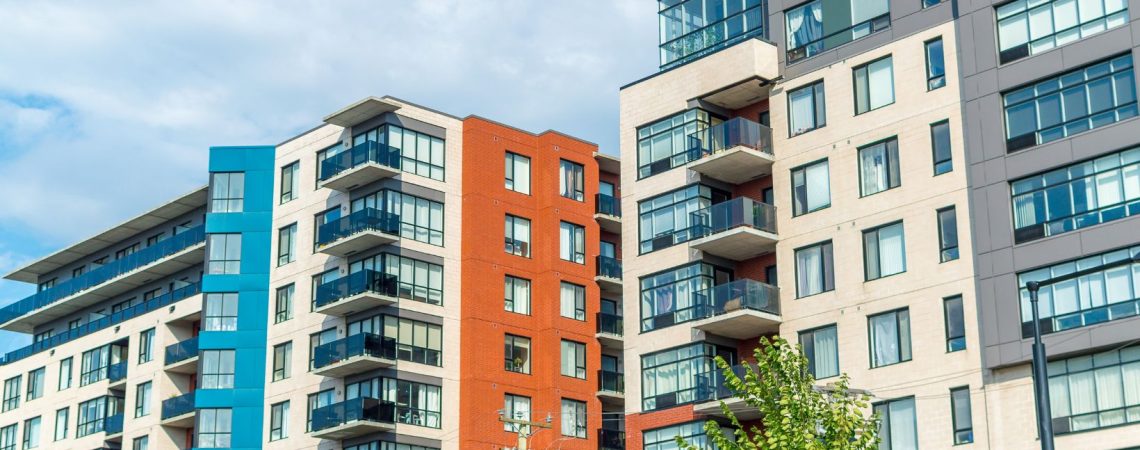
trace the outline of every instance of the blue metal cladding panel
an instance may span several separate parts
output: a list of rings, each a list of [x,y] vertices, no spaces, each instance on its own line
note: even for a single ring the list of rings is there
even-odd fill
[[[272,216],[275,167],[275,146],[250,146],[246,147],[212,147],[210,151],[209,170],[213,172],[244,172],[244,190],[243,211],[239,213],[211,213],[206,216],[206,233],[242,233],[241,263],[238,274],[203,275],[203,292],[238,292],[238,324],[236,331],[203,331],[199,337],[199,350],[235,349],[235,380],[233,389],[196,390],[195,408],[231,408],[233,417],[231,443],[233,449],[258,449],[262,447],[264,423],[264,384],[266,377],[266,334],[268,317]]]

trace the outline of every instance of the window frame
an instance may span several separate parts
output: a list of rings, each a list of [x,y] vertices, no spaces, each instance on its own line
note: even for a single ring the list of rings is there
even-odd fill
[[[203,294],[203,306],[201,312],[201,331],[238,331],[239,309],[239,298],[240,294],[237,292],[211,292]],[[211,314],[212,304],[221,302],[217,309],[218,315]]]
[[[246,189],[245,184],[245,172],[237,171],[221,171],[217,172],[210,172],[209,188],[207,210],[208,213],[239,213],[244,212],[244,201]],[[218,187],[218,183],[223,176],[225,179],[226,187],[224,193],[220,193]],[[235,192],[234,185],[235,177],[240,187],[240,192]],[[217,204],[219,201],[223,205],[220,209]],[[226,195],[225,197],[218,197],[219,194]]]
[[[799,331],[797,334],[799,344],[804,357],[808,360],[808,370],[816,381],[836,377],[841,374],[838,340],[839,339],[837,322]],[[815,362],[816,353],[815,348],[818,344],[815,339],[817,333],[826,330],[834,330],[835,340],[835,352],[834,364],[836,370],[834,374],[829,374],[825,376],[819,376]],[[804,340],[808,335],[812,340],[812,355],[807,355],[807,348],[804,344]]]
[[[856,148],[856,156],[859,178],[860,199],[892,190],[901,187],[901,159],[897,135],[863,145]],[[870,151],[881,146],[885,156],[886,187],[878,191],[870,192],[865,191],[865,179],[867,166],[863,165],[863,151]]]
[[[200,350],[200,359],[198,376],[198,381],[196,389],[203,390],[226,390],[233,389],[235,385],[237,356],[235,349],[210,349],[206,350]],[[216,366],[217,372],[209,372],[209,368],[208,364],[212,355],[216,355]],[[226,363],[227,354],[229,359],[230,372],[223,372]]]
[[[972,402],[969,385],[950,388],[951,411],[953,438],[954,445],[960,445],[974,443],[973,433],[972,416]],[[965,401],[966,412],[969,414],[969,426],[960,428],[959,419],[957,412],[957,406],[959,401]],[[957,394],[965,392],[964,398],[958,398]],[[968,433],[968,435],[962,435],[959,433]]]
[[[295,297],[295,283],[290,283],[286,285],[279,287],[275,290],[274,321],[275,325],[289,320],[293,318],[293,305]]]
[[[966,327],[964,306],[964,302],[962,294],[956,294],[942,298],[943,308],[944,326],[946,341],[946,352],[951,353],[966,350],[968,346],[966,334]],[[961,325],[961,335],[956,334],[953,330],[951,315],[952,302],[958,302],[957,309],[960,315]],[[960,348],[956,345],[960,341]]]
[[[280,171],[281,177],[281,183],[279,193],[279,204],[284,204],[289,202],[298,198],[299,179],[300,167],[300,161],[298,160],[281,167]],[[286,182],[286,175],[289,179],[288,185]]]
[[[869,282],[893,276],[907,273],[908,268],[907,264],[906,249],[905,227],[902,220],[898,220],[862,230],[861,237],[863,249],[864,282]],[[884,275],[882,269],[882,259],[881,238],[879,233],[884,229],[893,227],[898,225],[901,229],[900,235],[902,240],[900,244],[901,253],[902,271]],[[870,264],[868,257],[867,235],[871,233],[875,233],[876,254],[878,258],[876,262],[878,276],[872,278],[870,275]]]
[[[806,298],[835,290],[834,242],[831,240],[826,240],[797,248],[793,250],[793,267],[795,278],[796,299]],[[823,285],[820,291],[807,294],[800,291],[800,278],[801,274],[797,256],[802,251],[813,249],[819,246],[821,268],[820,268]],[[825,247],[830,249],[826,255],[830,255],[830,265],[824,255]],[[830,266],[831,272],[827,271]]]
[[[278,229],[277,238],[277,268],[293,262],[296,260],[296,242],[298,227],[298,223],[294,222]]]
[[[566,318],[578,321],[586,321],[586,286],[566,281],[560,281],[559,288],[559,293],[560,317]],[[564,295],[566,291],[565,287],[570,287],[575,295],[573,299],[574,303],[572,307],[574,315],[573,317],[565,315],[568,309]]]
[[[511,313],[520,314],[528,316],[531,315],[531,301],[532,295],[531,288],[532,284],[530,279],[515,276],[508,274],[504,274],[504,310]],[[519,288],[520,283],[525,285],[525,313],[518,310],[519,299],[515,298]],[[514,307],[509,307],[508,303]]]
[[[832,204],[832,195],[830,181],[830,165],[829,160],[827,157],[813,161],[794,167],[789,170],[790,175],[791,191],[790,193],[792,205],[793,218],[803,216],[811,213],[830,208]],[[827,174],[827,203],[814,208],[809,208],[801,212],[796,213],[796,184],[795,177],[797,171],[802,172],[804,191],[805,197],[809,194],[808,174],[807,169],[823,164],[826,166]],[[807,201],[806,197],[805,199],[805,206]]]
[[[531,238],[533,234],[531,219],[507,213],[505,216],[505,224],[509,224],[511,232],[508,236],[506,233],[506,226],[504,227],[506,244],[512,248],[521,250],[506,249],[506,253],[512,255],[527,258],[531,258]],[[525,240],[518,238],[517,231],[520,223],[525,224]]]
[[[505,172],[504,177],[505,181],[504,185],[505,189],[525,195],[531,195],[531,157],[513,152],[509,150],[505,152]],[[527,175],[526,174],[525,186],[520,189],[520,185],[517,174],[520,167],[525,167]]]
[[[909,306],[876,313],[867,316],[869,352],[868,354],[870,363],[869,368],[872,369],[892,366],[908,362],[913,360],[913,336],[909,311]],[[896,356],[897,361],[886,363],[876,365],[875,356],[875,345],[877,341],[875,337],[873,323],[873,319],[882,317],[888,315],[894,315]],[[906,347],[904,352],[903,339],[904,334],[899,317],[899,313],[905,313],[907,317],[906,342]]]
[[[585,264],[586,241],[586,227],[567,221],[560,221],[559,226],[559,256],[561,260],[583,265]],[[565,237],[570,239],[568,243],[563,243],[561,239]],[[563,253],[564,250],[568,252],[565,256]],[[564,230],[566,234],[563,235]]]
[[[135,399],[134,418],[144,417],[150,415],[151,411],[151,402],[153,398],[153,386],[152,381],[146,381],[136,385],[135,394]]]
[[[565,159],[560,159],[559,166],[559,172],[560,180],[559,184],[561,197],[580,202],[585,202],[585,172],[584,165],[576,162]]]
[[[952,137],[950,134],[950,128],[949,119],[944,119],[930,124],[930,129],[931,145],[933,164],[933,176],[937,176],[953,172],[953,154]],[[946,140],[945,159],[939,159],[939,146],[936,131],[937,127],[945,127]],[[949,166],[943,170],[938,168],[946,163]]]
[[[951,205],[936,210],[936,217],[939,247],[940,251],[939,256],[940,263],[946,263],[960,259],[960,247],[959,236],[956,212],[956,205]],[[951,246],[947,241],[947,229],[945,226],[943,214],[952,214],[951,218],[953,227],[953,242]]]
[[[788,90],[786,96],[788,124],[788,134],[789,138],[799,136],[818,129],[826,127],[826,97],[825,80],[821,78],[817,80],[803,84],[794,89]],[[793,107],[792,96],[803,91],[809,91],[811,100],[812,110],[812,126],[809,128],[795,129],[793,121]]]
[[[580,342],[567,339],[560,339],[560,376],[585,380],[587,377],[586,371],[587,347],[585,343]],[[565,373],[566,367],[562,367],[567,361],[567,348],[573,349],[574,365],[573,369],[576,373],[570,374]]]
[[[945,55],[945,50],[943,36],[939,36],[928,40],[924,42],[924,48],[925,66],[927,81],[927,92],[933,91],[947,86],[948,82],[948,77],[946,76]],[[938,56],[940,60],[942,74],[932,74],[931,45],[938,44]]]
[[[240,274],[241,270],[243,243],[243,235],[240,233],[214,233],[208,234],[206,265],[207,267],[206,274],[215,275]],[[237,259],[212,259],[214,247],[219,245],[222,245],[221,254],[222,258],[228,258],[234,256],[230,254],[231,246],[236,244]],[[215,268],[220,264],[221,268]]]
[[[521,374],[530,375],[533,356],[533,345],[532,341],[529,337],[508,333],[504,333],[504,371]],[[519,358],[518,354],[522,348],[526,355],[524,362],[520,364],[516,363]],[[525,343],[525,349],[517,344],[520,342]]]
[[[281,402],[275,403],[270,406],[269,435],[269,442],[285,439],[289,437],[289,421],[290,401],[286,400]]]
[[[586,439],[588,434],[588,415],[586,402],[567,398],[561,398],[560,407],[561,416],[560,427],[561,436],[572,438]],[[566,414],[568,407],[573,411],[573,416],[569,418],[574,424],[570,434],[566,428],[568,421],[568,414]]]
[[[272,351],[271,382],[279,381],[291,378],[292,367],[292,340],[272,346]]]
[[[853,99],[855,115],[857,116],[878,110],[892,105],[897,101],[895,85],[895,78],[893,68],[893,54],[888,54],[852,67]],[[891,101],[876,107],[871,106],[871,98],[872,94],[871,90],[870,69],[871,65],[881,62],[885,60],[890,60],[890,79]],[[859,106],[859,90],[858,73],[861,69],[865,72],[867,106],[868,110],[860,111]]]

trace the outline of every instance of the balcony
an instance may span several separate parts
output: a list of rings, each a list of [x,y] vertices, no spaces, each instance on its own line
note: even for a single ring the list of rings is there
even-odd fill
[[[198,349],[198,338],[194,337],[189,339],[167,346],[165,350],[165,371],[173,373],[191,374],[197,372],[197,363],[199,358]]]
[[[620,372],[603,370],[598,370],[598,388],[597,395],[602,402],[613,403],[624,403],[624,374]]]
[[[357,398],[315,409],[311,412],[311,428],[313,437],[321,439],[342,440],[379,432],[389,432],[395,430],[395,403],[369,398]]]
[[[317,346],[313,351],[314,362],[313,373],[320,376],[343,378],[347,376],[382,368],[394,366],[396,358],[396,339],[369,333],[359,333],[335,341]]]
[[[688,168],[705,176],[734,184],[740,184],[770,174],[774,160],[772,148],[772,132],[770,128],[744,118],[735,118],[718,125],[689,135],[690,151],[694,153]]]
[[[334,256],[343,257],[384,244],[399,240],[400,220],[399,215],[370,208],[366,208],[352,213],[348,216],[320,226],[317,233],[317,250],[322,253]]]
[[[694,293],[694,314],[696,321],[692,327],[712,334],[737,339],[751,338],[778,332],[781,321],[778,288],[751,279],[738,279],[738,280]]]
[[[396,176],[401,172],[401,156],[399,150],[374,141],[368,141],[322,161],[319,168],[318,182],[320,186],[344,192],[356,187],[365,185],[381,179]]]
[[[109,382],[108,389],[122,390],[126,388],[127,366],[128,368],[127,361],[122,361],[122,362],[111,364],[107,367],[107,378]]]
[[[105,440],[114,442],[121,440],[123,431],[124,414],[120,412],[120,413],[108,416],[104,420],[104,426],[103,430],[105,434]]]
[[[774,251],[778,238],[776,231],[776,212],[774,206],[763,203],[744,197],[740,197],[691,213],[690,218],[691,229],[696,238],[690,242],[690,246],[709,254],[737,261],[747,260]]]
[[[161,419],[161,425],[179,428],[192,428],[194,425],[196,412],[195,405],[195,395],[193,391],[189,393],[170,398],[162,402]]]
[[[621,430],[602,428],[598,430],[599,450],[625,450],[625,432]]]
[[[362,270],[318,286],[315,293],[315,303],[314,312],[329,315],[343,317],[355,313],[397,303],[398,297],[398,280],[396,276],[371,270]]]
[[[723,401],[739,420],[744,421],[759,419],[760,415],[757,408],[748,404],[743,400],[733,396],[732,389],[725,385],[725,379],[723,371],[717,367],[717,369],[697,375],[698,397],[697,401],[693,406],[694,413],[723,418],[727,418],[720,407]],[[731,367],[732,372],[737,376],[743,379],[747,369],[742,365],[736,365]]]
[[[600,255],[596,257],[597,273],[595,280],[603,292],[613,294],[620,294],[622,291],[622,266],[620,260],[610,257]]]
[[[174,274],[192,266],[201,265],[204,259],[205,235],[204,225],[183,232],[122,258],[92,269],[84,274],[59,283],[0,309],[0,329],[31,334],[36,326],[57,320],[166,276]]]
[[[604,231],[617,234],[621,232],[621,216],[620,199],[609,195],[601,194],[596,194],[595,198],[596,208],[594,217]]]
[[[596,337],[604,348],[617,349],[621,349],[623,345],[623,325],[622,316],[614,314],[598,312],[596,317],[597,321],[597,328]]]

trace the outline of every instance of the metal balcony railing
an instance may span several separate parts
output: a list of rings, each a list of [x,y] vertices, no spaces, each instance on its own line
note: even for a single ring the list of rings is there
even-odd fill
[[[622,316],[620,315],[599,312],[596,317],[597,319],[597,332],[611,334],[619,336],[623,335],[623,325]]]
[[[750,148],[769,155],[773,155],[772,144],[772,130],[768,127],[742,117],[737,117],[712,127],[701,130],[689,135],[690,162],[707,156],[740,146]]]
[[[618,279],[622,279],[622,266],[621,261],[615,258],[599,255],[596,257],[597,271],[597,275],[604,277]]]
[[[195,407],[195,392],[185,394],[167,399],[162,402],[161,418],[164,420],[180,416],[194,411]]]
[[[620,199],[616,198],[616,197],[604,194],[596,194],[595,198],[596,200],[596,213],[617,217],[621,217]]]
[[[371,208],[366,208],[352,213],[348,216],[329,223],[324,224],[318,227],[317,238],[318,247],[324,246],[343,238],[368,230],[394,235],[398,235],[400,230],[400,216],[396,214]]]
[[[694,315],[696,319],[707,318],[743,309],[749,309],[779,315],[779,292],[777,287],[749,279],[740,279],[720,285],[694,293]]]
[[[370,356],[394,360],[397,356],[396,338],[382,336],[371,333],[358,333],[338,340],[317,346],[313,351],[314,359],[314,369],[319,369],[357,356]]]
[[[602,428],[598,430],[599,448],[603,450],[625,450],[625,431],[613,429]]]
[[[166,347],[164,360],[166,365],[172,364],[198,356],[198,337],[194,337],[171,345]]]
[[[603,370],[598,370],[598,390],[601,391],[624,393],[624,373],[620,372]]]
[[[366,141],[334,156],[328,158],[321,162],[319,170],[319,181],[325,181],[343,172],[367,163],[374,163],[397,170],[401,170],[401,156],[399,150],[374,141]]]
[[[771,233],[776,233],[776,212],[774,206],[744,197],[740,197],[719,203],[703,209],[690,213],[690,225],[694,238],[707,236],[740,227],[749,227]]]
[[[361,397],[314,409],[311,413],[311,430],[315,432],[356,421],[367,421],[381,423],[395,423],[395,403],[376,399]]]
[[[115,364],[110,364],[107,369],[107,377],[110,382],[114,383],[125,379],[127,375],[127,368],[128,366],[126,360]]]
[[[319,308],[334,303],[343,299],[364,293],[369,292],[385,296],[394,297],[398,296],[398,278],[394,275],[371,270],[362,270],[320,285],[316,289],[314,300],[315,306]]]

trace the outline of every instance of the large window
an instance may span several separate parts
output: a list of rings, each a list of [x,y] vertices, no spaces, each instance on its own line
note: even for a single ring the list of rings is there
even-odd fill
[[[296,245],[297,223],[294,223],[279,229],[278,236],[278,242],[277,265],[281,266],[294,261],[296,257]]]
[[[530,300],[531,294],[530,281],[528,280],[507,275],[504,279],[505,301],[505,310],[511,312],[528,315],[530,314]]]
[[[1049,333],[1088,326],[1099,323],[1140,315],[1140,264],[1128,264],[1086,275],[1077,279],[1041,286],[1039,292],[1039,312],[1042,333]],[[1140,255],[1140,245],[1065,262],[1017,274],[1021,300],[1022,336],[1032,336],[1032,315],[1028,292],[1025,286],[1028,281],[1039,281],[1127,259],[1132,255]]]
[[[839,364],[837,334],[837,328],[834,324],[799,333],[799,342],[808,361],[808,369],[817,380],[839,375]]]
[[[351,211],[355,213],[367,209],[373,209],[399,215],[400,228],[399,236],[404,238],[439,246],[444,246],[444,204],[435,201],[392,190],[385,189],[375,193],[353,200],[351,204]]]
[[[299,194],[299,180],[300,162],[296,161],[281,168],[281,182],[279,200],[282,205],[296,198]]]
[[[567,340],[561,340],[561,374],[565,376],[583,379],[586,379],[586,345],[581,343]]]
[[[235,350],[203,350],[201,353],[201,368],[199,389],[232,389],[234,385],[235,361]]]
[[[588,419],[585,402],[563,398],[561,401],[561,435],[569,437],[586,439],[587,435],[587,429]]]
[[[237,274],[240,272],[242,241],[242,235],[239,233],[230,233],[228,234],[210,234],[208,242],[207,274]]]
[[[1048,236],[1052,236],[1122,218],[1140,214],[1140,148],[1134,148],[1011,182],[1015,242],[1022,243]]]
[[[396,415],[395,420],[399,423],[432,428],[441,428],[441,415],[442,409],[441,390],[440,386],[392,378],[376,377],[370,379],[345,385],[346,399],[351,400],[359,397],[374,398],[386,401],[393,402],[396,406]]]
[[[276,381],[291,378],[292,354],[292,341],[273,346],[272,373],[272,381]]]
[[[1006,129],[1006,149],[1010,152],[1057,140],[1132,117],[1137,115],[1135,84],[1131,55],[1127,54],[1108,61],[1101,62],[1040,81],[1028,86],[1007,92],[1002,94]]]
[[[681,437],[690,445],[703,450],[715,450],[716,448],[713,442],[704,431],[705,420],[691,422],[643,431],[643,450],[677,450],[676,438]],[[727,427],[722,427],[722,431],[732,440],[734,439],[734,430]]]
[[[858,149],[860,177],[860,190],[861,196],[867,196],[897,187],[901,184],[897,138],[893,137]]]
[[[1133,345],[1125,348],[1049,362],[1048,366],[1050,399],[1054,430],[1057,434],[1081,431],[1140,422],[1140,346]]]
[[[531,340],[525,337],[506,334],[504,340],[504,359],[505,363],[504,367],[506,371],[528,374],[531,372]]]
[[[785,10],[787,61],[791,63],[810,57],[881,30],[890,27],[889,0],[816,0],[786,11]]]
[[[289,437],[289,411],[290,401],[286,401],[274,404],[271,407],[269,433],[269,440],[272,441],[280,440]]]
[[[933,159],[934,175],[938,175],[949,172],[953,170],[952,155],[950,137],[949,122],[945,120],[930,125]]]
[[[954,352],[966,349],[965,324],[963,305],[963,298],[959,295],[944,298],[943,301],[946,335],[946,352]]]
[[[530,194],[530,158],[510,152],[505,152],[505,188],[514,191],[525,194]]]
[[[244,173],[238,172],[230,173],[211,173],[209,213],[221,213],[242,212],[243,208],[244,192]]]
[[[700,342],[641,356],[642,376],[642,407],[645,412],[707,399],[709,384],[705,376],[713,371],[719,371],[714,362],[715,356],[722,356],[730,365],[736,363],[735,351],[730,348],[717,346],[713,344]]]
[[[146,416],[150,414],[152,399],[152,382],[150,381],[136,385],[135,402],[134,416],[135,418]]]
[[[353,139],[353,146],[360,145],[366,142],[371,141],[386,145],[391,150],[397,152],[401,155],[401,162],[400,167],[403,172],[412,173],[440,181],[444,180],[445,150],[445,143],[443,139],[403,128],[395,125],[386,124],[359,134],[355,135]]]
[[[901,309],[868,317],[869,326],[871,362],[871,367],[881,367],[911,360],[911,338],[909,314],[908,309]]]
[[[691,161],[694,157],[690,151],[693,146],[691,135],[708,128],[720,124],[722,120],[701,109],[691,109],[637,129],[638,169],[638,179],[643,178],[663,172]]]
[[[560,194],[563,197],[579,201],[584,201],[584,167],[580,164],[565,160],[560,160],[559,178]]]
[[[435,305],[441,305],[443,301],[443,266],[441,265],[399,255],[387,253],[382,253],[375,256],[352,262],[349,266],[350,273],[356,273],[365,270],[371,270],[396,277],[397,297]]]
[[[800,298],[834,290],[834,273],[833,246],[832,241],[828,241],[800,248],[795,250],[796,296]]]
[[[925,42],[927,89],[932,90],[945,86],[946,82],[944,56],[943,49],[943,39],[941,37]]]
[[[691,228],[690,217],[692,213],[727,200],[730,195],[726,192],[715,189],[705,185],[694,184],[641,201],[638,205],[639,215],[639,249],[642,254],[665,248],[694,239],[699,235]]]
[[[202,326],[202,331],[233,331],[237,330],[238,317],[238,293],[206,293],[204,299],[205,302]]]
[[[915,398],[909,398],[899,399],[881,402],[873,405],[873,411],[880,416],[879,435],[881,440],[879,448],[885,450],[918,450],[917,426],[915,406]]]
[[[822,127],[826,125],[826,114],[824,82],[820,80],[808,85],[789,91],[787,95],[789,108],[789,136],[795,136]]]
[[[732,281],[732,272],[707,263],[697,262],[640,278],[641,311],[641,331],[648,331],[697,319],[695,300],[695,293]]]
[[[77,409],[78,413],[76,433],[77,438],[105,431],[108,418],[122,413],[123,401],[122,397],[103,396],[86,401],[79,404]]]
[[[1000,62],[1005,63],[1060,46],[1128,23],[1127,0],[1028,0],[1016,0],[996,8]]]
[[[531,417],[531,399],[528,397],[509,394],[504,395],[504,416],[511,419],[523,421],[530,421]],[[517,424],[504,422],[504,431],[513,432],[517,432],[524,426]]]
[[[227,408],[206,408],[197,410],[197,436],[195,448],[227,448],[231,447],[232,421],[232,410]]]
[[[886,106],[894,103],[893,68],[893,60],[891,55],[853,68],[855,99],[855,114],[860,114]]]
[[[940,255],[940,262],[946,262],[959,259],[959,254],[957,224],[955,206],[939,209],[937,213]]]
[[[830,186],[828,161],[826,159],[802,166],[791,170],[793,216],[798,216],[825,208],[830,206]]]
[[[114,364],[124,364],[127,359],[127,346],[119,344],[112,345],[104,345],[85,352],[81,356],[81,361],[80,386],[85,386],[108,378],[110,370],[110,366]]]
[[[585,228],[579,225],[566,222],[560,222],[560,259],[573,262],[580,264],[585,264]]]
[[[765,24],[767,17],[766,2],[759,0],[733,0],[709,2],[698,0],[659,0],[660,64],[662,69],[682,64],[754,36],[767,37]]]
[[[289,320],[293,317],[293,302],[295,290],[295,284],[291,284],[281,287],[276,290],[275,307],[275,323],[280,323]]]
[[[531,250],[530,247],[530,220],[508,214],[505,217],[505,247],[506,253],[529,258]]]
[[[390,338],[395,338],[397,342],[397,359],[412,362],[436,366],[442,366],[442,329],[441,325],[388,315],[376,315],[370,318],[348,323],[348,335],[354,335],[360,333],[371,333]]]
[[[26,394],[26,401],[31,401],[39,398],[43,396],[45,391],[46,377],[46,367],[40,367],[40,368],[27,372],[28,380]]]
[[[905,241],[903,223],[898,222],[891,224],[885,225],[863,231],[863,240],[865,279],[868,281],[896,274],[906,272]]]
[[[971,404],[970,391],[968,386],[957,388],[950,390],[952,418],[954,433],[954,445],[972,443],[974,439],[973,434]]]

